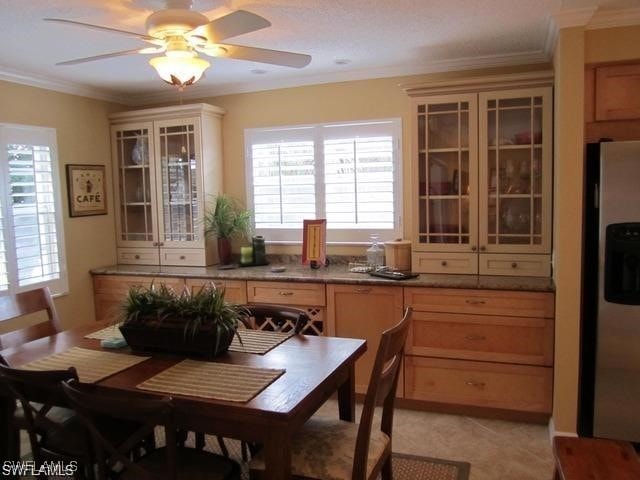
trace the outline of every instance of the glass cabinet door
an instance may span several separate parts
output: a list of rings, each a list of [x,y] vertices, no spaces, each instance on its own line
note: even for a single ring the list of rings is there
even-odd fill
[[[543,88],[495,93],[480,94],[481,121],[480,125],[481,197],[480,207],[481,223],[481,233],[480,250],[490,252],[517,252],[542,253],[548,251],[550,234],[544,226],[549,223],[550,207],[550,178],[551,140],[544,132],[549,132],[551,108],[549,90]]]
[[[428,246],[430,251],[441,250],[467,252],[474,250],[477,243],[477,206],[475,202],[477,195],[477,168],[475,160],[477,149],[476,137],[477,127],[477,111],[476,95],[450,95],[452,96],[430,97],[417,104],[418,188],[417,246]]]
[[[163,247],[170,246],[171,242],[180,242],[181,247],[186,242],[201,242],[200,222],[197,221],[202,202],[198,179],[201,174],[199,170],[201,162],[199,146],[199,128],[197,119],[188,119],[163,122],[156,122],[157,149],[159,153],[158,172],[158,189],[160,193],[160,241]]]
[[[119,204],[117,212],[119,228],[119,244],[126,245],[139,245],[143,243],[156,241],[155,214],[153,179],[153,173],[151,168],[153,147],[150,143],[151,125],[138,128],[134,127],[130,129],[126,127],[114,131],[114,137],[117,162],[115,166],[117,182]]]

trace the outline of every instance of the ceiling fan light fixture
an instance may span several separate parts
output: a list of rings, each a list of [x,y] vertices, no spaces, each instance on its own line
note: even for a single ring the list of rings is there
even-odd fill
[[[168,54],[174,52],[168,52],[166,56],[155,57],[149,60],[150,65],[155,69],[160,77],[167,83],[180,87],[191,85],[199,80],[202,76],[205,70],[210,67],[210,63],[196,56],[179,56],[173,55],[169,56]]]

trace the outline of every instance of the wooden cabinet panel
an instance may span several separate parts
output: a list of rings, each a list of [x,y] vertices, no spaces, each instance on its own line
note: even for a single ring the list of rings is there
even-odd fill
[[[116,321],[120,314],[121,306],[130,288],[134,286],[149,286],[153,281],[156,285],[162,283],[172,287],[176,292],[180,292],[184,289],[185,283],[183,278],[167,277],[158,278],[146,276],[99,275],[94,275],[93,278],[95,311],[96,320],[105,320]]]
[[[288,305],[294,306],[298,305],[305,306],[323,306],[326,304],[325,297],[325,288],[323,284],[305,283],[277,282],[247,281],[247,298],[249,303],[268,303]]]
[[[347,285],[340,285],[328,284],[327,288],[328,334],[342,337],[367,339],[367,352],[356,362],[356,392],[365,394],[374,363],[375,357],[382,332],[399,322],[402,317],[403,309],[402,287]],[[402,397],[402,384],[400,380],[397,395]]]
[[[551,270],[551,259],[550,255],[540,255],[534,254],[530,255],[514,254],[481,254],[479,257],[479,273],[482,275],[517,275],[546,277],[550,276]]]
[[[405,304],[421,311],[493,315],[516,316],[542,318],[554,318],[554,294],[547,292],[530,292],[487,290],[448,289],[440,288],[405,288]]]
[[[501,362],[551,366],[553,362],[553,319],[536,318],[438,313],[414,311],[406,348],[407,354],[433,357]]]
[[[405,398],[447,403],[533,412],[551,413],[552,395],[553,372],[552,368],[456,360],[448,360],[410,356],[405,356]]]
[[[426,252],[414,251],[412,257],[412,271],[417,272],[443,273],[450,274],[474,274],[478,273],[478,256],[474,253]]]
[[[595,89],[595,121],[619,120],[640,119],[640,78],[640,64],[629,64],[627,65],[619,65],[601,66],[596,68]]]
[[[229,280],[209,279],[201,278],[193,279],[187,278],[186,283],[187,287],[192,291],[212,282],[218,288],[225,288],[225,299],[226,301],[238,304],[247,304],[247,299],[246,282],[241,280]]]

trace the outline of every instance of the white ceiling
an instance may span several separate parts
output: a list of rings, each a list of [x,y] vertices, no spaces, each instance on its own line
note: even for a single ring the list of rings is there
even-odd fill
[[[553,17],[577,15],[609,14],[623,8],[625,23],[635,23],[639,18],[640,0],[194,0],[194,8],[212,19],[240,8],[263,16],[272,23],[272,27],[230,39],[231,43],[311,54],[313,60],[301,70],[228,59],[212,59],[212,65],[201,81],[184,93],[192,97],[364,78],[369,78],[488,66],[541,62],[549,59],[548,46]],[[56,62],[144,46],[143,42],[122,35],[41,21],[46,17],[57,17],[144,33],[145,18],[153,11],[164,7],[162,0],[0,0],[0,78],[134,104],[176,97],[172,87],[162,82],[148,63],[149,56],[133,55],[71,66],[55,66]],[[350,59],[346,66],[333,63],[339,59]],[[256,69],[266,70],[264,74],[251,73]]]

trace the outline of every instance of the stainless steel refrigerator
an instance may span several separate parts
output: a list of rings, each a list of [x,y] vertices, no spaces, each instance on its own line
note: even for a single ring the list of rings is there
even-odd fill
[[[583,300],[579,427],[579,434],[592,436],[640,442],[640,141],[627,142],[606,142],[588,145],[586,171]]]

